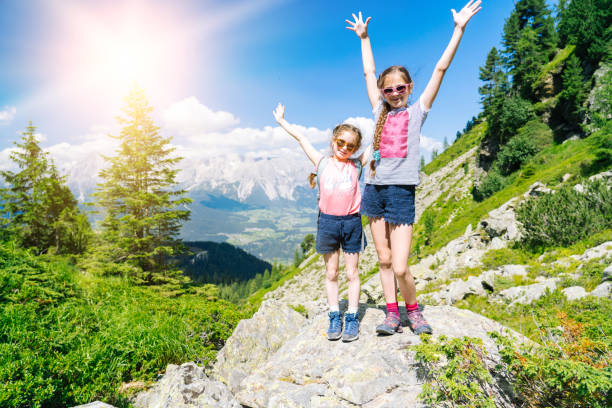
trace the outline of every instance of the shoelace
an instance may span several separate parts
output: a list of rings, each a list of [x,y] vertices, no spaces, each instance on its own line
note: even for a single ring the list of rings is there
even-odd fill
[[[345,330],[352,332],[357,330],[357,325],[358,319],[353,316],[347,316],[346,319],[346,325]]]
[[[398,326],[400,322],[398,318],[390,314],[388,315],[387,315],[383,323],[385,325],[387,325],[394,328]]]
[[[421,326],[426,324],[424,318],[421,313],[417,310],[418,311],[409,312],[408,314],[408,318],[412,328],[420,327]]]
[[[331,319],[330,329],[333,331],[336,331],[340,329],[341,327],[341,320],[340,316],[337,316]]]

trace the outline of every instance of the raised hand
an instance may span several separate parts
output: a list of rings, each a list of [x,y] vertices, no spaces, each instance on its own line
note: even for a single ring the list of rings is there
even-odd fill
[[[358,37],[362,39],[367,38],[368,36],[367,30],[369,22],[372,19],[369,16],[364,23],[363,19],[362,14],[363,13],[359,12],[358,17],[353,13],[352,15],[355,21],[345,20],[350,26],[345,28],[355,32]]]
[[[451,9],[453,16],[455,26],[459,28],[464,29],[469,20],[478,12],[483,8],[478,6],[480,6],[482,0],[471,0],[457,13],[455,9]]]
[[[275,116],[276,121],[280,123],[284,118],[285,108],[281,103],[278,103],[277,107],[276,108],[273,112],[274,118]]]

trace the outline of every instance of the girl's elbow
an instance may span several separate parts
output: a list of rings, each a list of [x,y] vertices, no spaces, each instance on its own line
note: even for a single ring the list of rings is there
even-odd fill
[[[449,67],[449,64],[438,63],[435,68],[435,72],[438,74],[443,76],[445,74]]]

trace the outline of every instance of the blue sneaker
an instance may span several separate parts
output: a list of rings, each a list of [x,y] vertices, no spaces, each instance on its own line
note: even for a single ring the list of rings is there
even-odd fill
[[[327,336],[328,340],[336,340],[340,339],[342,332],[342,320],[341,316],[339,312],[329,312],[328,315],[329,315],[330,323],[329,328],[327,332]]]
[[[345,315],[345,325],[344,332],[342,336],[342,342],[350,342],[358,339],[359,335],[359,328],[358,313],[351,314],[347,313]]]

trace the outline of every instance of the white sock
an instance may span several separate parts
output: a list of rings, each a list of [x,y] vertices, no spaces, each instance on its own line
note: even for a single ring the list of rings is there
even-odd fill
[[[348,307],[347,313],[352,314],[353,314],[357,313],[358,309],[358,307]]]
[[[339,305],[337,304],[335,305],[329,305],[329,311],[332,312],[339,312]]]

